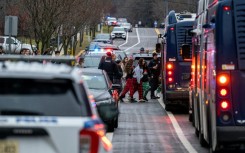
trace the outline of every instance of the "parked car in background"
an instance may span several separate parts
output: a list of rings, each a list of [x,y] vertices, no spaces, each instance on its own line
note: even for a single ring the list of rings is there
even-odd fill
[[[132,32],[133,28],[131,24],[129,23],[122,23],[120,26],[124,28],[127,32]]]
[[[122,27],[114,27],[112,33],[111,31],[111,35],[112,39],[118,38],[122,38],[122,39],[126,40],[126,34],[127,34],[125,29]]]
[[[113,44],[113,41],[110,35],[111,34],[107,34],[103,33],[105,34],[97,34],[94,40],[92,41],[95,42],[101,42],[111,44]]]
[[[106,21],[106,25],[111,26],[117,26],[117,19],[114,17],[108,17]]]
[[[52,64],[26,63],[22,62],[11,62],[7,61],[4,63],[0,63],[0,82],[1,86],[0,91],[0,118],[1,122],[0,127],[0,144],[1,152],[6,153],[68,153],[89,152],[98,153],[111,152],[112,146],[109,140],[106,138],[104,125],[97,114],[95,103],[89,97],[86,90],[86,85],[84,85],[80,69],[61,64],[58,65]]]
[[[35,52],[37,49],[38,48],[34,45],[27,44],[23,43],[17,39],[13,37],[9,38],[8,36],[0,36],[0,47],[1,45],[5,53],[9,53],[9,42],[11,45],[11,50],[10,54],[20,54],[20,52],[23,48],[24,49],[30,50],[31,53]]]
[[[119,107],[118,109],[119,96],[118,89],[123,88],[119,85],[113,85],[110,80],[106,72],[102,70],[98,70],[97,68],[90,68],[86,69],[82,69],[83,73],[82,72],[82,76],[84,80],[88,85],[89,90],[93,96],[94,97],[98,112],[102,120],[106,123],[108,132],[113,132],[115,127],[116,129],[118,126],[118,119]]]

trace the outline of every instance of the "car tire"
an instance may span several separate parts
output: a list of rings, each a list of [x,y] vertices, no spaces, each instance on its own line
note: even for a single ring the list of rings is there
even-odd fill
[[[107,132],[114,132],[114,122],[111,122],[107,124]]]

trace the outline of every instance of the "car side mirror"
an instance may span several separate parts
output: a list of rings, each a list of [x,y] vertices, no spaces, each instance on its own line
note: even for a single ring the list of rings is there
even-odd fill
[[[191,58],[190,54],[191,56],[191,50],[190,45],[186,44],[183,44],[181,48],[181,55],[183,59],[190,59]]]

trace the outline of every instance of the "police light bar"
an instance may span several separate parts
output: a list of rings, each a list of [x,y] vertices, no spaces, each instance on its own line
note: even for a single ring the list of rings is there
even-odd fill
[[[0,58],[0,60],[8,60],[23,61],[38,61],[45,60],[49,61],[64,62],[71,62],[76,60],[76,58],[72,56],[46,56],[40,55],[34,56],[18,55],[1,55]]]

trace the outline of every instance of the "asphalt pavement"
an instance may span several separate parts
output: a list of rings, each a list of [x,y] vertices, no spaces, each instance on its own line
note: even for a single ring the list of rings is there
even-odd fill
[[[149,50],[151,51],[155,50],[155,45],[157,41],[157,35],[154,28],[134,28],[133,31],[128,33],[128,36],[126,41],[122,39],[115,39],[113,43],[114,44],[118,46],[121,50],[125,50],[128,55],[129,53],[129,55],[136,52],[139,52],[140,48],[143,47],[144,47],[145,50]]]
[[[114,153],[183,153],[187,152],[196,153],[194,152],[203,153],[207,153],[208,149],[200,146],[198,139],[195,134],[195,131],[188,119],[187,111],[180,107],[175,110],[168,112],[164,109],[164,105],[161,99],[157,100],[150,100],[144,103],[121,103],[120,108],[119,125],[117,129],[115,129],[114,133],[108,133],[107,136],[112,140]],[[157,39],[157,35],[154,28],[139,28],[138,29],[134,29],[132,33],[128,33],[127,41],[118,39],[114,40],[114,44],[118,45],[121,49],[126,51],[129,55],[134,52],[138,52],[141,47],[144,47],[145,49],[154,50]],[[135,96],[136,100],[138,98],[137,93]]]

